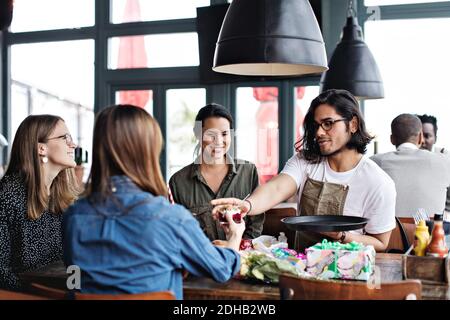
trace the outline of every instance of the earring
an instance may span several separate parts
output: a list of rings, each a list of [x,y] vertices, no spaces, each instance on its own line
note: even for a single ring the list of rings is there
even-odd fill
[[[44,156],[43,158],[42,156],[42,161],[44,164],[48,162],[48,157]]]

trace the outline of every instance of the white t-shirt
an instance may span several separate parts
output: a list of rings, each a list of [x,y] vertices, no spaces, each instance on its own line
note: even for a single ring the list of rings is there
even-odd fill
[[[394,182],[376,163],[364,156],[356,167],[351,170],[344,172],[337,172],[332,170],[329,165],[327,159],[315,164],[308,162],[301,155],[297,154],[289,159],[282,171],[281,174],[286,174],[293,178],[297,185],[298,191],[298,199],[300,200],[304,185],[308,176],[314,180],[340,184],[344,185],[348,185],[349,188],[344,207],[343,215],[364,217],[369,220],[364,230],[370,234],[380,234],[394,229],[396,225],[395,216],[395,211],[396,191]],[[362,230],[357,231],[362,233]]]

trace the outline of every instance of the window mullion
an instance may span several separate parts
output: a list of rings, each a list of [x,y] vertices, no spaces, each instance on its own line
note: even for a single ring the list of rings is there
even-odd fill
[[[379,17],[374,17],[374,18],[382,20],[416,19],[437,18],[443,18],[450,17],[450,2],[439,2],[435,3],[425,3],[402,5],[397,5],[375,6],[377,11],[379,12]],[[374,6],[369,7],[364,7],[365,12],[370,15]]]

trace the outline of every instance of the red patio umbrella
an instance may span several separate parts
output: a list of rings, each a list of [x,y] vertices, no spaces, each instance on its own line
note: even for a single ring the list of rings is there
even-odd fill
[[[118,60],[118,69],[135,68],[144,68],[148,67],[147,56],[145,45],[145,40],[143,35],[137,36],[128,36],[120,38]],[[132,104],[144,108],[151,97],[151,91],[147,90],[131,90],[127,91],[120,91],[119,96],[119,103],[124,104]],[[141,16],[139,0],[127,0],[124,10],[123,18],[123,22],[130,22],[141,21]]]

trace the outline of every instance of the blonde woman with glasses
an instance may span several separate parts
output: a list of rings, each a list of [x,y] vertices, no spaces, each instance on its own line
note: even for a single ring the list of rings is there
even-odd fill
[[[18,129],[13,142],[10,161],[4,177],[0,180],[0,288],[5,288],[11,290],[21,290],[23,286],[18,277],[19,273],[32,270],[43,266],[62,258],[62,239],[61,230],[62,212],[76,199],[77,189],[73,169],[76,164],[74,160],[74,150],[76,146],[62,118],[51,115],[33,115],[27,117],[21,124]]]

